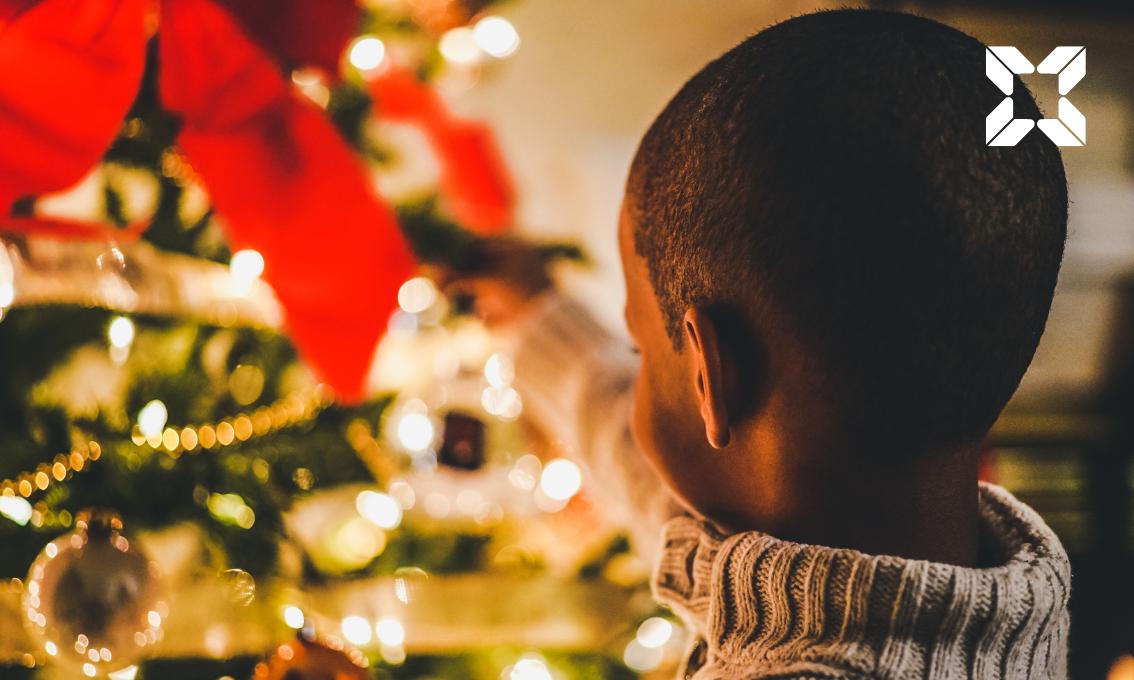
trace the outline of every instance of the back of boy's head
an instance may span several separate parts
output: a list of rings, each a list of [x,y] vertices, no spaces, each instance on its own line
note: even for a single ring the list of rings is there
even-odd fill
[[[959,31],[921,17],[882,11],[838,10],[805,15],[767,28],[708,65],[681,89],[645,135],[631,168],[626,203],[634,224],[635,250],[644,258],[673,343],[681,345],[681,314],[690,305],[741,305],[757,323],[777,324],[781,336],[793,337],[835,397],[840,431],[864,444],[892,450],[942,449],[969,445],[982,438],[1017,387],[1034,354],[1049,311],[1066,237],[1066,182],[1059,150],[1037,130],[1012,147],[987,147],[984,136],[985,117],[1005,96],[984,75],[984,45]],[[1015,84],[1015,117],[1039,119],[1042,115],[1018,77]]]

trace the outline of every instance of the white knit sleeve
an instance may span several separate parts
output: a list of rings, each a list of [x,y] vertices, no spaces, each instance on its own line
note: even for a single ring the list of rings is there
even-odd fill
[[[649,560],[657,554],[661,525],[681,509],[633,441],[630,430],[633,385],[639,362],[626,344],[615,339],[578,303],[558,293],[548,292],[534,302],[532,311],[513,330],[512,336],[517,386],[522,396],[526,415],[582,465],[587,486],[607,509],[609,518],[627,528],[637,551]]]

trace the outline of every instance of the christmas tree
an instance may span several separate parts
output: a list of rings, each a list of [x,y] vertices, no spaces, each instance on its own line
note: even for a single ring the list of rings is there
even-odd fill
[[[513,189],[487,126],[452,114],[440,92],[470,87],[518,49],[519,35],[486,1],[220,0],[0,2],[0,269],[0,403],[0,569],[3,577],[0,658],[4,677],[281,678],[441,677],[518,679],[631,677],[672,663],[682,640],[644,591],[645,569],[587,499],[578,468],[526,426],[509,359],[459,299],[447,299],[418,269],[419,263],[474,269],[482,241],[513,226]],[[574,247],[550,244],[546,257],[580,259]]]

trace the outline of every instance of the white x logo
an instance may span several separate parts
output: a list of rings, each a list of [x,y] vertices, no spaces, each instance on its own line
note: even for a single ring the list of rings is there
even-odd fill
[[[1085,46],[1057,46],[1036,68],[1017,48],[1010,46],[993,46],[986,49],[986,76],[1007,96],[986,118],[986,143],[990,146],[1014,146],[1036,125],[1058,146],[1082,146],[1086,141],[1086,121],[1084,116],[1065,96],[1085,75]],[[1058,118],[1047,118],[1037,121],[1015,118],[1012,95],[1014,84],[1013,74],[1029,74],[1037,72],[1045,74],[1058,74],[1058,91],[1061,96],[1058,105]]]

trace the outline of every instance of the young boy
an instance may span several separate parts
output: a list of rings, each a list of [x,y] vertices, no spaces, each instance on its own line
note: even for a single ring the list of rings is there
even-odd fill
[[[618,234],[627,290],[626,321],[641,354],[639,367],[578,305],[554,293],[530,249],[514,242],[496,243],[485,271],[468,282],[492,317],[515,320],[518,380],[529,414],[588,465],[591,487],[621,509],[644,552],[657,549],[654,595],[684,619],[697,638],[679,672],[687,678],[1046,678],[1066,676],[1070,567],[1063,547],[1036,513],[999,487],[977,481],[977,447],[1015,389],[1033,356],[1049,310],[1066,234],[1066,182],[1058,148],[1036,131],[1011,148],[985,145],[985,117],[1004,97],[984,74],[985,49],[977,40],[930,20],[886,11],[838,10],[801,16],[761,31],[704,68],[679,91],[644,137],[631,167]],[[1040,118],[1035,102],[1016,79],[1015,117]]]

